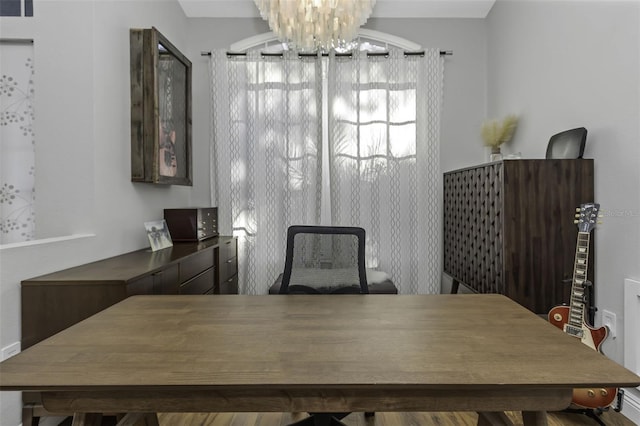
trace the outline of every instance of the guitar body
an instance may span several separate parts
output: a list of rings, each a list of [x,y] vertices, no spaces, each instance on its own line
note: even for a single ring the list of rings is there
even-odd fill
[[[583,321],[582,326],[583,334],[581,338],[582,343],[599,352],[601,345],[608,335],[608,330],[604,326],[597,329],[591,327]],[[570,308],[567,306],[556,306],[549,311],[548,316],[549,322],[558,328],[564,331],[565,329],[565,324],[569,323]]]
[[[617,397],[617,388],[579,388],[573,390],[572,403],[580,407],[593,409],[609,407]],[[601,353],[600,347],[608,335],[608,331],[606,327],[594,328],[590,326],[583,321],[581,326],[582,330],[582,335],[580,338],[582,343]],[[565,331],[565,325],[569,323],[570,308],[567,306],[556,306],[549,311],[548,318],[549,322],[561,330]]]

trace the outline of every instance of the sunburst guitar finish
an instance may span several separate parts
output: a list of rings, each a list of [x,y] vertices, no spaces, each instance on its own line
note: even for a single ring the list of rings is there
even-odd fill
[[[615,401],[617,394],[617,388],[578,388],[573,390],[572,403],[578,407],[595,409],[608,407]],[[580,339],[584,344],[601,353],[600,347],[608,335],[608,331],[606,327],[594,328],[590,326],[583,321],[580,328],[581,332],[581,336],[575,336],[571,333],[567,333],[575,337]],[[569,323],[570,308],[567,306],[556,306],[550,310],[548,316],[549,322],[566,332],[565,326]]]
[[[591,203],[581,205],[577,215],[578,233],[570,302],[569,306],[557,306],[551,309],[548,315],[549,322],[573,337],[580,339],[582,343],[599,352],[602,344],[608,335],[607,327],[593,328],[585,322],[585,288],[587,284],[587,270],[589,251],[590,232],[595,226],[599,208],[598,204]],[[592,409],[609,407],[617,397],[617,388],[580,388],[573,391],[572,403],[577,406]]]

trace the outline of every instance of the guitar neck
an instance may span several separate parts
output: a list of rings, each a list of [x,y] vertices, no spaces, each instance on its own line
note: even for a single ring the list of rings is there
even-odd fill
[[[587,280],[587,273],[589,252],[590,232],[579,232],[577,240],[571,295],[570,311],[568,323],[576,327],[581,327],[585,316],[585,308],[584,306],[586,298],[585,293],[585,283]]]

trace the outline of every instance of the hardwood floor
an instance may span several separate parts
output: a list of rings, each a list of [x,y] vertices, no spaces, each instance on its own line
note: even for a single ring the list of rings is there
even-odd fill
[[[292,422],[306,417],[305,413],[178,413],[159,413],[158,418],[161,426],[285,426]],[[444,413],[406,412],[396,413],[378,412],[373,418],[365,419],[363,413],[353,413],[343,419],[343,422],[349,426],[424,426],[430,425],[445,426],[475,426],[477,421],[477,414],[469,412]],[[582,414],[568,413],[548,413],[549,426],[588,426],[599,425],[596,421]],[[614,411],[609,411],[602,414],[600,418],[607,426],[635,426],[635,423],[629,420],[621,414]],[[522,419],[519,413],[510,413],[509,416],[516,425],[522,425]]]

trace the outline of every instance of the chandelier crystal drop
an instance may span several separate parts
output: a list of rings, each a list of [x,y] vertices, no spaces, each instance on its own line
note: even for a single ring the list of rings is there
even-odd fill
[[[332,49],[348,49],[357,35],[358,28],[364,24],[370,16],[376,0],[254,0],[263,19],[268,21],[270,29],[276,34],[279,40],[288,44],[291,48],[303,51],[313,51],[317,50],[328,51]]]

